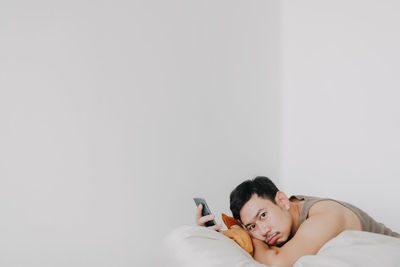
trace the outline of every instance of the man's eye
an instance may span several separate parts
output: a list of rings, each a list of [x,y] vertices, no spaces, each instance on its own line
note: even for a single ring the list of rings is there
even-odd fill
[[[266,216],[266,212],[262,212],[264,213],[261,213],[260,217],[263,218],[267,217]]]
[[[253,230],[255,227],[255,225],[250,225],[249,228],[249,230]]]

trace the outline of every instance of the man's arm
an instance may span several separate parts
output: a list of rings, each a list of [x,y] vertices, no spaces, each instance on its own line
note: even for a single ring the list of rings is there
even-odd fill
[[[253,240],[255,250],[255,254],[254,258],[261,263],[268,265],[274,265],[280,267],[292,267],[295,262],[302,256],[307,255],[315,255],[323,245],[331,239],[335,237],[345,229],[345,221],[343,213],[336,211],[334,208],[333,211],[329,210],[322,212],[316,213],[309,217],[299,228],[293,238],[280,248],[279,252],[270,249],[263,241]]]

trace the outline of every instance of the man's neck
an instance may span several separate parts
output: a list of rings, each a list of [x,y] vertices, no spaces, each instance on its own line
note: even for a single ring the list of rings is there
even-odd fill
[[[300,225],[299,224],[300,215],[302,210],[304,201],[290,201],[290,205],[289,212],[292,218],[291,237],[294,236],[298,229]]]

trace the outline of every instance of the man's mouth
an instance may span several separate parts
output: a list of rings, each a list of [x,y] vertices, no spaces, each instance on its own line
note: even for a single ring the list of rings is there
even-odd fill
[[[271,234],[268,238],[266,243],[269,245],[274,245],[277,241],[279,237],[278,236],[278,232],[275,232]]]

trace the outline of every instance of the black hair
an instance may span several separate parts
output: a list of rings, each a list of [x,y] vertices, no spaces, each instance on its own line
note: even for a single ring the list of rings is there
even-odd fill
[[[254,194],[262,198],[271,200],[275,204],[275,198],[276,194],[279,190],[273,182],[269,178],[262,176],[258,176],[252,180],[247,180],[238,185],[230,194],[230,208],[232,212],[234,218],[240,220],[240,211],[245,204],[252,196]]]

